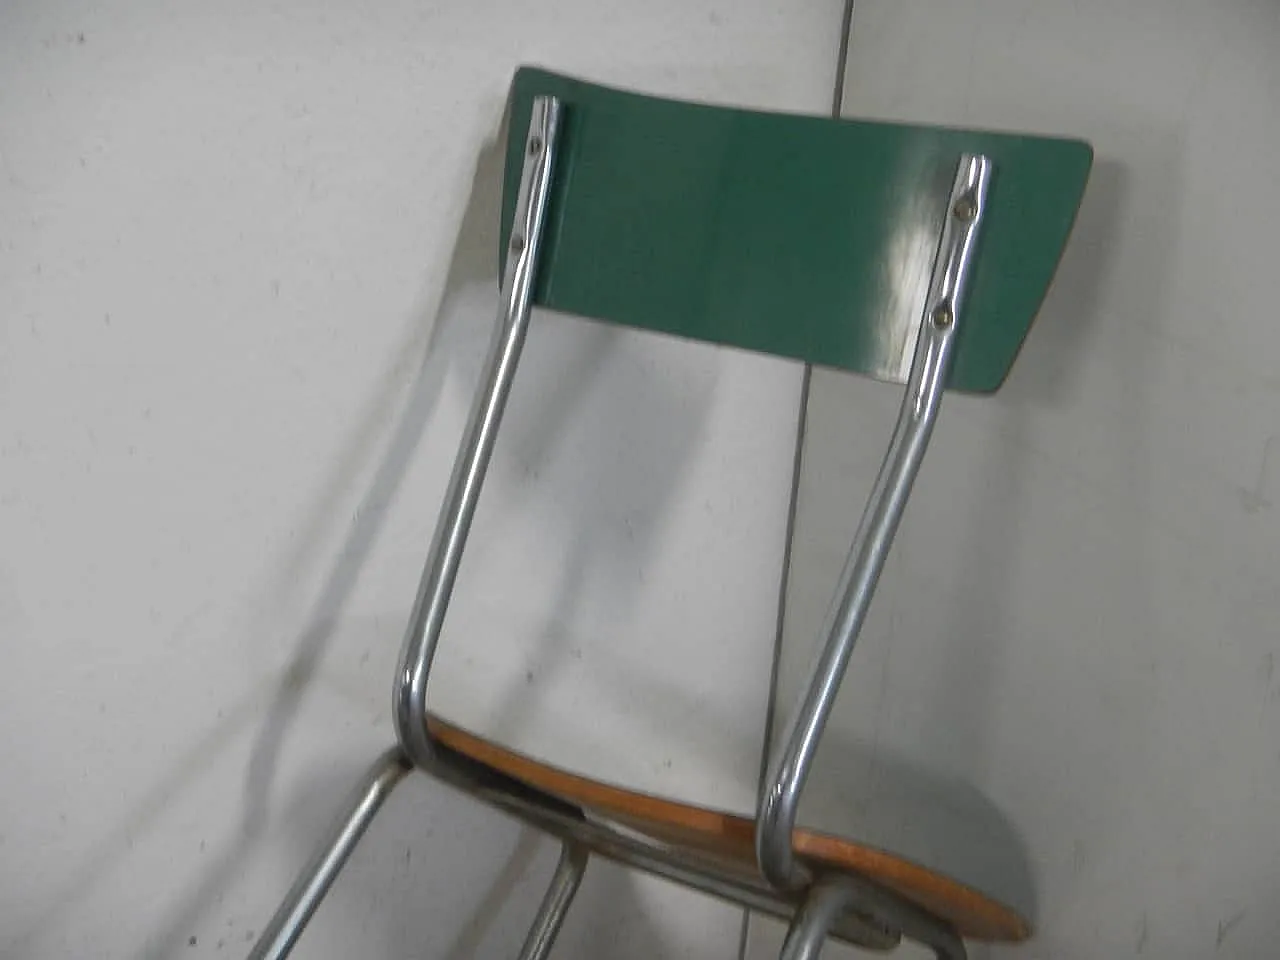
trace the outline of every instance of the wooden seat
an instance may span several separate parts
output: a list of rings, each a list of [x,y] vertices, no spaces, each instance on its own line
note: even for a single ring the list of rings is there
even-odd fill
[[[603,817],[661,840],[693,847],[756,871],[754,821],[728,813],[632,791],[565,771],[514,752],[432,715],[427,723],[430,731],[443,744],[494,769]],[[793,832],[795,852],[810,862],[857,873],[883,885],[949,922],[966,938],[989,941],[1022,941],[1030,935],[1029,923],[1014,910],[962,883],[890,853],[844,838],[800,828]]]

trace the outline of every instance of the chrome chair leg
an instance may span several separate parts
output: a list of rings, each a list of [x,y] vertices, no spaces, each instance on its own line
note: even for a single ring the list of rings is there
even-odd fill
[[[554,875],[519,955],[519,960],[545,960],[549,956],[563,921],[580,885],[589,857],[589,852],[585,846],[571,841],[564,841],[562,847],[561,855]]]
[[[758,864],[764,876],[779,890],[803,890],[810,878],[791,848],[803,788],[927,447],[941,403],[961,321],[964,296],[974,266],[977,235],[992,175],[991,159],[980,155],[962,154],[947,203],[951,213],[943,227],[907,385],[892,438],[854,538],[825,627],[825,639],[778,746],[774,749],[758,800],[756,842]]]
[[[820,880],[814,884],[790,924],[785,942],[779,956],[779,960],[818,960],[829,932],[839,917],[858,900],[857,891],[836,877]]]
[[[396,785],[411,768],[402,750],[397,747],[386,751],[370,769],[352,795],[344,814],[334,823],[329,836],[299,876],[249,954],[247,960],[282,960],[288,955],[359,841]]]
[[[817,960],[827,937],[840,919],[852,912],[888,929],[899,931],[905,939],[914,941],[931,950],[937,960],[966,960],[967,954],[964,942],[950,925],[883,887],[851,874],[830,874],[819,879],[813,884],[793,919],[778,960]]]

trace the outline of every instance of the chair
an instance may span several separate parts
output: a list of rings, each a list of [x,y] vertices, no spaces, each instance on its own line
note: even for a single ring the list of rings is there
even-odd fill
[[[1087,144],[1070,140],[759,113],[649,98],[523,67],[513,78],[502,224],[501,314],[427,559],[395,680],[393,709],[399,743],[375,763],[315,859],[308,865],[253,949],[253,958],[284,958],[396,782],[416,767],[560,839],[561,860],[519,957],[547,958],[592,853],[600,855],[791,922],[782,958],[816,958],[828,936],[877,950],[913,939],[947,960],[965,957],[964,939],[1020,940],[1029,926],[1015,911],[971,887],[886,851],[798,826],[798,804],[811,763],[934,424],[944,389],[991,393],[1002,383],[1044,296],[1077,212],[1093,156]],[[606,785],[521,756],[431,715],[425,694],[432,660],[534,304],[598,320],[834,367],[906,385],[899,418],[832,604],[825,643],[769,765],[753,820]]]

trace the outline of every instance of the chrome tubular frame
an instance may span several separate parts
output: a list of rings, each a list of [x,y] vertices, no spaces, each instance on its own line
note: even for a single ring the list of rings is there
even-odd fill
[[[964,946],[950,926],[896,894],[865,879],[839,872],[822,877],[806,892],[807,871],[794,859],[790,839],[806,774],[933,425],[946,376],[991,172],[987,158],[967,155],[961,158],[898,426],[847,563],[826,645],[760,800],[756,840],[760,871],[622,828],[434,742],[428,730],[426,695],[430,669],[479,495],[528,328],[561,119],[561,104],[552,97],[537,97],[524,149],[524,164],[503,279],[499,321],[455,463],[410,620],[397,671],[393,704],[398,741],[366,774],[319,851],[302,872],[249,955],[250,960],[284,960],[393,788],[415,767],[560,840],[561,858],[521,951],[520,960],[546,960],[581,881],[591,852],[737,905],[793,922],[781,960],[813,960],[828,935],[873,951],[893,949],[906,936],[930,947],[940,960],[964,960]]]
[[[833,874],[821,878],[813,884],[790,926],[779,960],[818,960],[827,937],[844,912],[854,908],[869,913],[900,932],[905,937],[928,947],[938,960],[966,960],[967,952],[962,940],[953,930],[920,908],[855,875],[849,874]]]
[[[392,791],[411,767],[401,749],[394,748],[385,752],[369,770],[349,799],[346,813],[335,822],[327,839],[301,873],[248,955],[248,960],[282,960],[287,957],[352,852]]]
[[[402,647],[393,696],[393,709],[399,741],[413,762],[423,764],[436,749],[426,726],[426,700],[429,674],[475,510],[527,332],[560,126],[561,104],[553,97],[536,97],[534,103],[524,150],[524,163],[503,278],[499,320],[456,458]]]
[[[818,960],[830,930],[839,916],[856,901],[855,891],[837,878],[824,878],[813,885],[801,907],[796,913],[790,927],[778,960]]]
[[[545,960],[580,882],[590,852],[738,906],[788,921],[804,901],[801,893],[773,889],[755,871],[711,856],[672,845],[588,816],[583,810],[533,789],[441,745],[421,767],[426,774],[558,839],[562,845],[561,859],[520,955],[523,960]],[[346,860],[388,795],[413,765],[398,746],[386,752],[371,769],[331,829],[324,846],[303,871],[249,955],[252,960],[282,960],[287,957]],[[839,910],[822,914],[822,933],[866,949],[884,951],[899,945],[904,928],[924,944],[955,938],[948,927],[890,892],[867,881],[851,880],[851,891]],[[919,913],[921,922],[908,928],[904,922]]]
[[[549,956],[560,928],[581,882],[589,857],[589,851],[579,843],[566,841],[562,845],[561,856],[551,883],[544,896],[538,915],[529,931],[519,956],[519,960],[546,960]]]
[[[635,831],[621,828],[528,788],[512,790],[510,781],[500,776],[496,778],[442,750],[425,772],[568,844],[577,843],[602,856],[732,904],[788,921],[802,900],[802,894],[772,889],[756,872],[719,858],[662,842]],[[837,918],[829,935],[865,949],[886,950],[896,947],[902,938],[897,928],[881,920],[876,910],[858,900]],[[897,895],[884,891],[887,902],[897,902]],[[939,936],[945,935],[945,925],[935,920]]]
[[[985,156],[962,154],[954,178],[904,398],[892,439],[853,541],[828,618],[825,641],[783,737],[771,760],[757,807],[756,847],[759,867],[769,882],[779,889],[802,887],[811,879],[793,854],[792,837],[804,784],[933,429],[947,379],[992,174],[992,162]]]

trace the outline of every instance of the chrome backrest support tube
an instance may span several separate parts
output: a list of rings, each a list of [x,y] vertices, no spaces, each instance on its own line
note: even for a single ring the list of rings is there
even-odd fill
[[[393,710],[400,743],[415,763],[422,764],[434,751],[426,725],[426,695],[430,669],[466,541],[528,327],[560,125],[561,104],[553,97],[536,97],[524,150],[524,162],[501,291],[500,312],[491,347],[455,461],[404,642],[394,689]]]
[[[793,854],[792,841],[800,797],[813,758],[929,440],[944,391],[992,175],[992,162],[984,156],[963,154],[953,183],[905,394],[894,433],[853,542],[827,621],[826,639],[811,670],[809,680],[769,766],[757,809],[756,844],[758,864],[766,879],[777,888],[801,887],[808,879]]]

